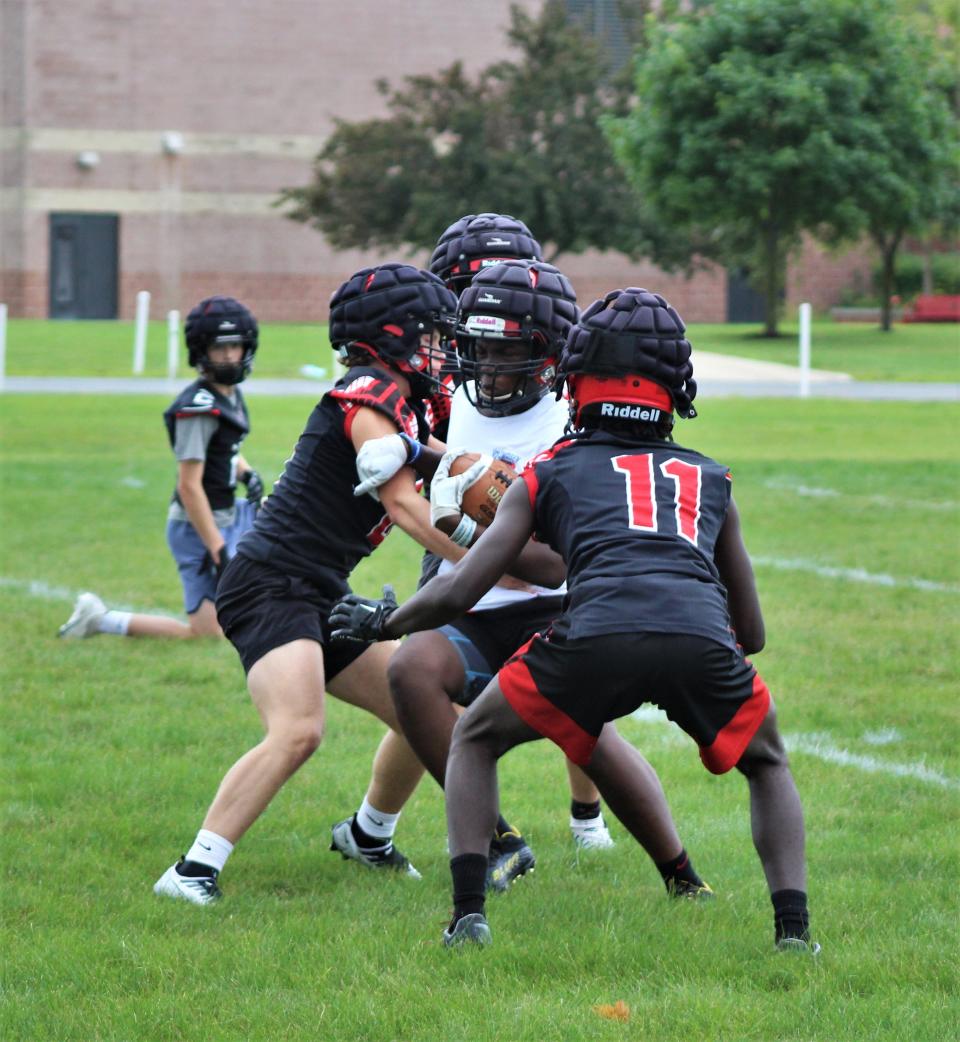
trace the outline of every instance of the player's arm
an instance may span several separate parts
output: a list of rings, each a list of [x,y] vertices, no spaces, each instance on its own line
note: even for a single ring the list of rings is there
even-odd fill
[[[725,521],[717,540],[715,551],[715,561],[721,578],[727,590],[730,616],[737,640],[748,655],[762,650],[765,643],[765,628],[752,565],[742,537],[739,514],[735,503],[731,497]]]
[[[528,542],[533,529],[533,513],[525,489],[516,488],[518,483],[505,495],[492,525],[459,563],[450,572],[432,579],[401,607],[397,608],[391,589],[385,587],[385,600],[376,602],[351,594],[335,607],[330,620],[335,637],[385,640],[421,630],[435,628],[460,616],[468,610],[494,585]]]
[[[424,548],[450,561],[458,561],[466,552],[432,526],[429,505],[417,490],[413,468],[404,464],[389,480],[378,489],[380,499],[391,520]],[[396,428],[389,418],[374,409],[362,407],[355,413],[350,430],[350,439],[359,455],[364,445],[375,439],[379,440],[390,434],[396,435]]]
[[[251,466],[244,456],[238,454],[236,460],[236,471],[238,480],[246,486],[248,500],[255,505],[259,505],[264,495],[264,487],[262,479],[258,472]]]
[[[359,481],[353,492],[357,496],[368,494],[378,495],[377,490],[403,468],[408,466],[427,481],[433,477],[445,450],[445,445],[432,435],[426,445],[396,431],[385,417],[380,417],[386,421],[385,426],[393,433],[369,438],[357,448],[356,467]]]
[[[218,561],[220,552],[224,545],[224,539],[216,524],[210,504],[202,484],[205,460],[182,459],[178,463],[177,493],[189,520],[206,547],[214,561]]]

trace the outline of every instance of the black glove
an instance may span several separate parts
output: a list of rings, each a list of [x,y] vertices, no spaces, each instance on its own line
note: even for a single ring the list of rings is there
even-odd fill
[[[219,550],[217,558],[214,557],[208,549],[205,553],[204,558],[199,569],[201,575],[211,571],[216,581],[220,577],[232,558],[225,543]]]
[[[331,613],[329,620],[332,631],[331,637],[335,640],[351,640],[365,643],[387,639],[383,635],[383,629],[389,619],[399,606],[392,585],[386,583],[383,587],[383,598],[379,600],[368,599],[355,594],[349,594],[336,605]]]
[[[264,487],[262,479],[258,472],[254,470],[249,470],[239,479],[245,484],[247,491],[247,500],[258,507],[264,495]]]

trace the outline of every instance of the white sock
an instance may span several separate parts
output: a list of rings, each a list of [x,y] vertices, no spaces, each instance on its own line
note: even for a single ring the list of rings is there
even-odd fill
[[[570,821],[571,830],[575,833],[588,831],[605,827],[602,813],[596,817],[591,819],[577,819],[571,816]]]
[[[381,811],[371,805],[365,796],[360,808],[356,815],[357,824],[362,831],[373,838],[382,839],[385,843],[393,838],[401,812],[390,814]]]
[[[218,834],[204,829],[200,829],[192,846],[185,856],[186,860],[210,866],[218,872],[222,870],[233,848],[233,844]]]
[[[98,623],[98,632],[108,634],[126,636],[132,616],[131,612],[108,610],[101,618]]]

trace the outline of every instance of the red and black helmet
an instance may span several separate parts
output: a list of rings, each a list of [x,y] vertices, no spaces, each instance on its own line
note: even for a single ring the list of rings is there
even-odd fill
[[[508,415],[529,409],[552,388],[555,382],[557,357],[569,330],[579,315],[574,291],[568,279],[552,265],[542,261],[509,260],[481,269],[461,295],[457,316],[456,336],[457,354],[464,381],[464,391],[471,403],[492,415]],[[478,358],[477,345],[481,342],[521,343],[530,347],[524,360],[501,362],[482,361]],[[495,382],[501,377],[515,377],[511,391],[502,395],[484,392],[482,384]]]
[[[344,361],[350,350],[359,350],[409,378],[413,394],[422,398],[434,392],[440,384],[434,369],[447,360],[446,342],[452,334],[457,304],[456,298],[437,276],[407,264],[390,262],[375,267],[362,269],[341,285],[331,297],[329,331],[331,343]],[[441,344],[435,351],[421,346],[421,337],[435,330],[440,332]]]
[[[205,377],[218,384],[232,385],[242,382],[249,374],[253,366],[253,358],[258,346],[258,324],[250,310],[232,297],[214,296],[203,300],[190,311],[185,321],[184,331],[190,365],[199,369]],[[212,346],[239,344],[244,348],[240,363],[216,364],[209,362],[208,351]]]
[[[670,429],[674,412],[687,419],[697,416],[692,403],[697,391],[691,359],[691,345],[685,337],[685,325],[676,310],[660,295],[641,288],[615,290],[590,305],[570,331],[560,356],[558,387],[567,382],[573,427],[580,428],[584,417],[651,422]]]
[[[506,259],[541,260],[542,256],[541,246],[523,222],[509,215],[490,213],[466,215],[448,227],[440,237],[430,260],[430,270],[439,277],[455,292],[459,295],[479,270]]]

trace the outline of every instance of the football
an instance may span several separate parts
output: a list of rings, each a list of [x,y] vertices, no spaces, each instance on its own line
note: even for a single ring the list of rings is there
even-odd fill
[[[504,494],[517,477],[517,472],[511,465],[502,460],[494,459],[483,474],[464,491],[461,505],[464,513],[479,523],[485,525],[491,524]],[[480,459],[479,453],[464,453],[454,460],[450,468],[450,474],[454,476],[463,472]]]

